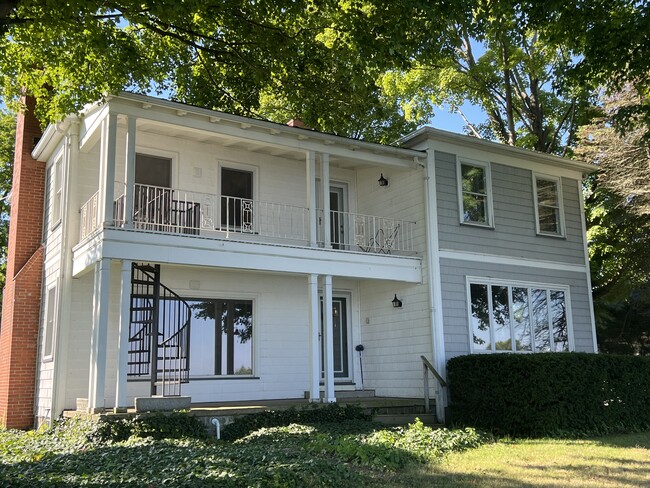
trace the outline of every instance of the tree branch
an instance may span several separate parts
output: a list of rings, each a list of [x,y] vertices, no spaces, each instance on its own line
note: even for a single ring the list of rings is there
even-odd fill
[[[481,139],[483,138],[476,128],[474,126],[467,118],[460,108],[455,109],[460,115],[463,119],[466,125],[470,130],[475,137]]]

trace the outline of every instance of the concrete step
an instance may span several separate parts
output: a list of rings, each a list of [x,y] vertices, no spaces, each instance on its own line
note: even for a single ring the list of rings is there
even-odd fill
[[[375,397],[375,390],[364,389],[366,390],[346,390],[336,391],[335,395],[337,399],[360,398],[370,398]]]
[[[443,425],[438,422],[435,414],[417,413],[419,414],[402,413],[400,414],[396,413],[394,414],[379,414],[374,416],[374,421],[391,426],[403,426],[415,422],[416,418],[420,419],[424,425],[431,427],[442,427]]]

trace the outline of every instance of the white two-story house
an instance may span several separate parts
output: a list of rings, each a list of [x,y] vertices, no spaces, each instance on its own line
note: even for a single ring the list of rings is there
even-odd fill
[[[384,397],[423,397],[422,355],[444,376],[447,359],[469,353],[596,351],[581,186],[589,165],[428,128],[412,133],[397,146],[376,144],[125,93],[47,128],[31,155],[45,164],[42,289],[33,306],[41,308],[34,413],[38,423],[52,419],[85,398],[89,412],[132,407],[136,397],[182,394],[194,403],[303,398],[334,403],[339,391],[369,389]],[[443,389],[432,383],[441,415],[445,400]]]

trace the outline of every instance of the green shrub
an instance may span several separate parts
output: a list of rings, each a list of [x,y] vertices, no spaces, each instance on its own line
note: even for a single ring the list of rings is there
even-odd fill
[[[397,464],[395,467],[402,467],[407,460],[415,460],[423,463],[443,456],[452,452],[459,452],[482,445],[492,439],[487,435],[470,428],[462,430],[433,429],[425,425],[417,418],[416,421],[405,428],[398,428],[391,430],[383,430],[377,431],[367,438],[367,443],[376,446],[384,446]],[[407,458],[400,459],[399,453],[407,454]]]
[[[286,451],[291,445],[312,454],[313,458],[325,457],[343,463],[350,463],[385,470],[398,470],[410,463],[423,463],[437,459],[450,452],[459,452],[483,444],[491,438],[470,428],[462,430],[432,429],[418,419],[405,428],[377,429],[378,424],[365,422],[365,430],[360,432],[358,420],[354,426],[349,420],[347,424],[353,430],[323,428],[326,424],[317,423],[311,426],[296,424],[280,427],[261,428],[234,442],[235,445],[248,447],[257,446],[268,452],[281,446]]]
[[[313,405],[300,410],[293,408],[285,410],[271,411],[266,411],[255,414],[238,417],[231,423],[223,427],[222,434],[222,439],[227,440],[239,439],[260,428],[286,426],[294,423],[301,424],[326,423],[336,423],[354,420],[370,421],[373,417],[365,412],[361,407],[354,405],[348,405],[341,407],[335,403],[324,406]]]
[[[453,358],[448,363],[448,377],[450,385],[450,414],[452,422],[492,430],[496,433],[520,436],[575,435],[593,435],[650,429],[650,357],[642,357],[588,354],[584,353],[470,355]]]
[[[108,417],[103,417],[95,423],[88,436],[91,441],[100,443],[124,441],[132,437],[146,438],[150,437],[157,440],[164,439],[182,439],[187,438],[204,439],[208,436],[206,428],[197,418],[184,412],[174,412],[172,413],[159,413],[138,415],[132,418]]]

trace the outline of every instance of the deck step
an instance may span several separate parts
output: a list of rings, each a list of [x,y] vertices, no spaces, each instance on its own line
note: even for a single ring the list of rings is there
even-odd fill
[[[345,390],[335,391],[335,395],[337,399],[341,399],[364,398],[370,398],[375,397],[375,390],[364,389],[366,390]]]
[[[420,419],[424,425],[432,427],[443,427],[437,420],[435,414],[420,413],[416,414],[408,413],[399,414],[395,413],[393,414],[379,414],[374,416],[374,421],[387,425],[396,426],[404,426],[414,422],[416,418]]]

